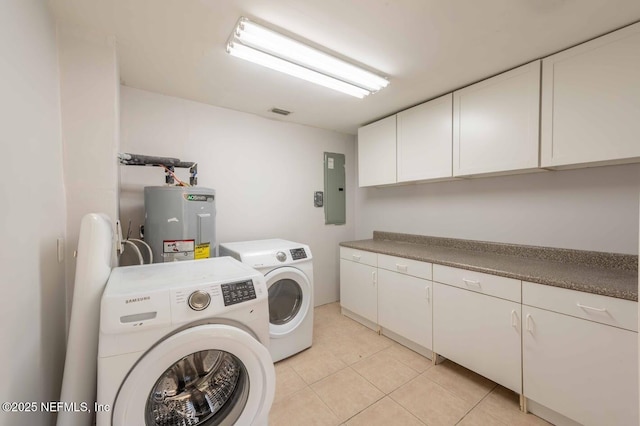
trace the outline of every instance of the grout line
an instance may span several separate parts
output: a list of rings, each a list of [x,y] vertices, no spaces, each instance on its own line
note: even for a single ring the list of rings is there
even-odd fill
[[[317,392],[310,386],[309,387],[322,401],[325,406],[337,417],[341,424],[344,424],[383,399],[389,394],[380,389],[363,376],[351,366],[361,361],[368,359],[389,347],[389,346],[382,348],[367,356],[361,358],[350,364],[347,363],[335,355],[332,350],[327,350],[337,359],[343,362],[347,366],[339,370],[326,377],[329,377],[347,368],[351,369],[356,375],[360,377],[372,386],[382,394],[382,396],[378,398],[342,422],[338,417],[338,414],[333,411]],[[336,312],[336,316],[345,317],[340,312]],[[356,323],[358,323],[350,318],[344,317]],[[360,331],[356,332],[360,334]]]
[[[490,389],[488,393],[475,404],[455,425],[459,424],[473,411],[497,388],[498,384],[494,382],[494,386]],[[493,416],[490,417],[494,417],[493,418],[506,426],[506,424],[499,419],[498,419]]]
[[[374,405],[386,397],[388,396],[383,392],[383,396],[380,398],[376,400],[364,408],[353,415],[343,422],[341,423],[345,423],[357,416]]]
[[[311,386],[307,385],[306,386],[291,393],[287,395],[282,397],[280,400],[276,401],[272,404],[272,406],[278,403],[278,404],[289,400],[290,399],[295,395],[303,391],[307,388],[311,388],[309,387]]]
[[[422,424],[426,424],[412,412],[393,398],[391,394],[400,388],[416,380],[424,374],[426,379],[440,387],[445,391],[458,399],[465,401],[463,399],[436,381],[426,376],[425,374],[432,366],[421,372],[416,370],[399,359],[395,357],[391,357],[404,366],[417,373],[415,377],[411,379],[387,393],[378,387],[368,379],[352,367],[357,363],[369,359],[382,352],[389,349],[393,346],[393,340],[388,338],[392,343],[389,345],[359,359],[355,362],[348,364],[340,358],[336,356],[333,350],[327,349],[334,357],[344,363],[346,366],[319,380],[314,382],[313,384],[317,383],[347,368],[349,368],[373,387],[382,393],[382,396],[374,401],[345,420],[340,422],[339,424],[345,424],[352,419],[387,397],[394,403],[401,407],[405,411]],[[472,406],[456,424],[459,424],[485,400],[499,386],[495,382],[488,392],[476,403]],[[337,417],[338,416],[325,402],[322,398],[310,385],[305,383],[320,400],[326,408]],[[328,316],[327,319],[334,316],[349,320],[354,323],[358,324],[358,322],[343,315],[338,311]],[[489,413],[486,413],[502,424],[506,424],[502,421]],[[426,359],[423,355],[417,353],[415,354]],[[360,329],[353,334],[361,333]],[[292,366],[295,373],[299,375]],[[293,393],[292,395],[300,391],[300,390]],[[371,331],[367,329],[363,331]]]
[[[382,393],[382,396],[371,403],[347,419],[339,423],[342,424],[348,421],[352,418],[356,416],[376,403],[387,396],[384,391],[380,390],[371,383],[371,385]],[[309,386],[311,389],[338,419],[338,414],[331,409],[328,405],[322,398],[322,396],[317,393],[311,386]],[[349,366],[345,368],[350,368],[354,373],[362,378],[367,382],[370,383],[367,379],[362,376],[355,370]],[[336,372],[327,377],[338,373]]]
[[[310,390],[320,399],[322,403],[340,422],[339,424],[344,424],[387,397],[394,403],[399,406],[417,420],[421,425],[425,423],[397,401],[394,400],[390,395],[401,387],[415,380],[424,373],[414,369],[397,358],[393,357],[397,362],[415,372],[416,376],[399,386],[395,388],[388,393],[378,387],[352,367],[357,363],[369,359],[393,346],[393,340],[385,336],[389,341],[389,345],[385,346],[366,356],[359,359],[353,363],[349,364],[340,358],[330,349],[325,349],[346,366],[312,383],[307,383],[300,375],[293,366],[289,366],[303,381]],[[350,368],[356,374],[363,379],[381,393],[381,396],[347,419],[343,421],[340,420],[337,413],[329,406],[315,390],[312,385],[344,370],[345,368]],[[334,316],[347,319],[354,323],[358,324],[358,322],[341,314],[341,312],[335,312],[325,318],[327,319]],[[284,399],[288,399],[305,388],[292,393]],[[371,331],[366,329],[354,331],[354,334],[359,334],[363,331]],[[415,353],[422,357],[422,355]]]
[[[332,409],[315,390],[310,386],[309,387],[310,389],[314,394],[329,411],[329,412],[333,414],[339,422],[339,424],[343,424],[345,422],[340,421],[340,420],[337,413]]]

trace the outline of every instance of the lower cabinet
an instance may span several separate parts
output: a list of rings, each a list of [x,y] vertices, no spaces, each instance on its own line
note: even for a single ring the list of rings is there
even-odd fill
[[[354,318],[371,328],[377,328],[377,306],[378,302],[377,279],[377,259],[378,255],[376,253],[343,247],[340,247],[340,299],[342,308],[357,316]]]
[[[525,397],[586,426],[607,425],[638,425],[638,333],[621,327],[637,327],[637,321],[630,318],[637,309],[637,304],[633,302],[528,283],[523,284],[523,303],[540,303],[545,309],[523,305],[523,384]],[[538,414],[532,405],[531,411]],[[615,322],[618,326],[607,325]],[[559,312],[549,311],[556,308]]]
[[[441,355],[482,375],[525,397],[532,412],[556,424],[609,425],[638,425],[638,306],[636,302],[527,282],[435,264],[351,249],[342,247],[340,251],[340,293],[343,312],[371,328],[380,329],[391,337],[415,350]]]
[[[369,265],[348,260],[340,259],[340,298],[341,306],[369,321],[373,323],[377,323],[378,316],[377,307],[378,302],[377,287],[377,268]]]
[[[520,394],[522,393],[521,322],[521,304],[514,302],[434,282],[433,347],[435,352],[488,378]]]
[[[637,333],[524,305],[523,371],[524,393],[526,397],[584,425],[638,425],[638,380]]]
[[[427,280],[382,269],[378,269],[378,323],[382,328],[386,329],[427,349],[432,350],[432,315],[433,299],[431,294],[433,283]]]

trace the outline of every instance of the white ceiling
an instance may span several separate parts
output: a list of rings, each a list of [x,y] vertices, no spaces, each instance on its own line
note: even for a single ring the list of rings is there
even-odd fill
[[[122,84],[141,89],[283,120],[354,134],[359,126],[458,88],[640,20],[640,0],[49,0],[57,19],[64,24],[94,35],[115,35]],[[390,85],[378,93],[359,99],[290,77],[228,55],[225,51],[225,44],[240,16],[245,16],[332,52],[350,58],[389,77]],[[268,111],[275,106],[293,112],[287,117],[278,116]]]

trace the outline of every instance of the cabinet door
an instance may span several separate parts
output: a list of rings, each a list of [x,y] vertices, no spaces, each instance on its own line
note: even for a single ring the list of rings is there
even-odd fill
[[[523,388],[525,396],[584,425],[638,425],[638,333],[523,305]]]
[[[378,268],[378,319],[379,325],[427,349],[432,349],[432,299],[431,295],[433,283],[430,281]]]
[[[441,97],[401,112],[397,114],[397,182],[404,182],[452,177],[452,93]]]
[[[434,283],[433,338],[433,351],[478,373],[518,393],[522,393],[521,366],[521,327],[520,320],[521,304],[437,283]]]
[[[340,300],[341,306],[366,319],[377,324],[377,271],[375,267],[342,259],[340,261]]]
[[[539,117],[540,95],[540,60],[523,66],[454,92],[453,168],[453,176],[506,172],[533,169],[539,167]]]
[[[543,59],[541,163],[543,167],[550,167],[640,157],[640,143],[638,139],[640,131],[640,46],[640,25],[639,23]]]
[[[359,187],[391,184],[396,182],[396,116],[394,115],[358,129],[358,157]]]

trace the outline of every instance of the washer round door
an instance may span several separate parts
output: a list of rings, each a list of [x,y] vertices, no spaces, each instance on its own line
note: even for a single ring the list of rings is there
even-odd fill
[[[247,332],[233,326],[217,324],[204,324],[183,330],[162,341],[144,354],[129,373],[115,398],[112,422],[113,426],[143,425],[148,426],[203,426],[266,423],[275,392],[275,373],[272,359],[267,349]]]
[[[290,333],[300,325],[307,315],[311,305],[312,295],[312,291],[311,284],[305,274],[298,269],[291,267],[283,267],[271,271],[265,275],[268,292],[269,316],[269,325],[270,337],[275,338],[282,337]]]

